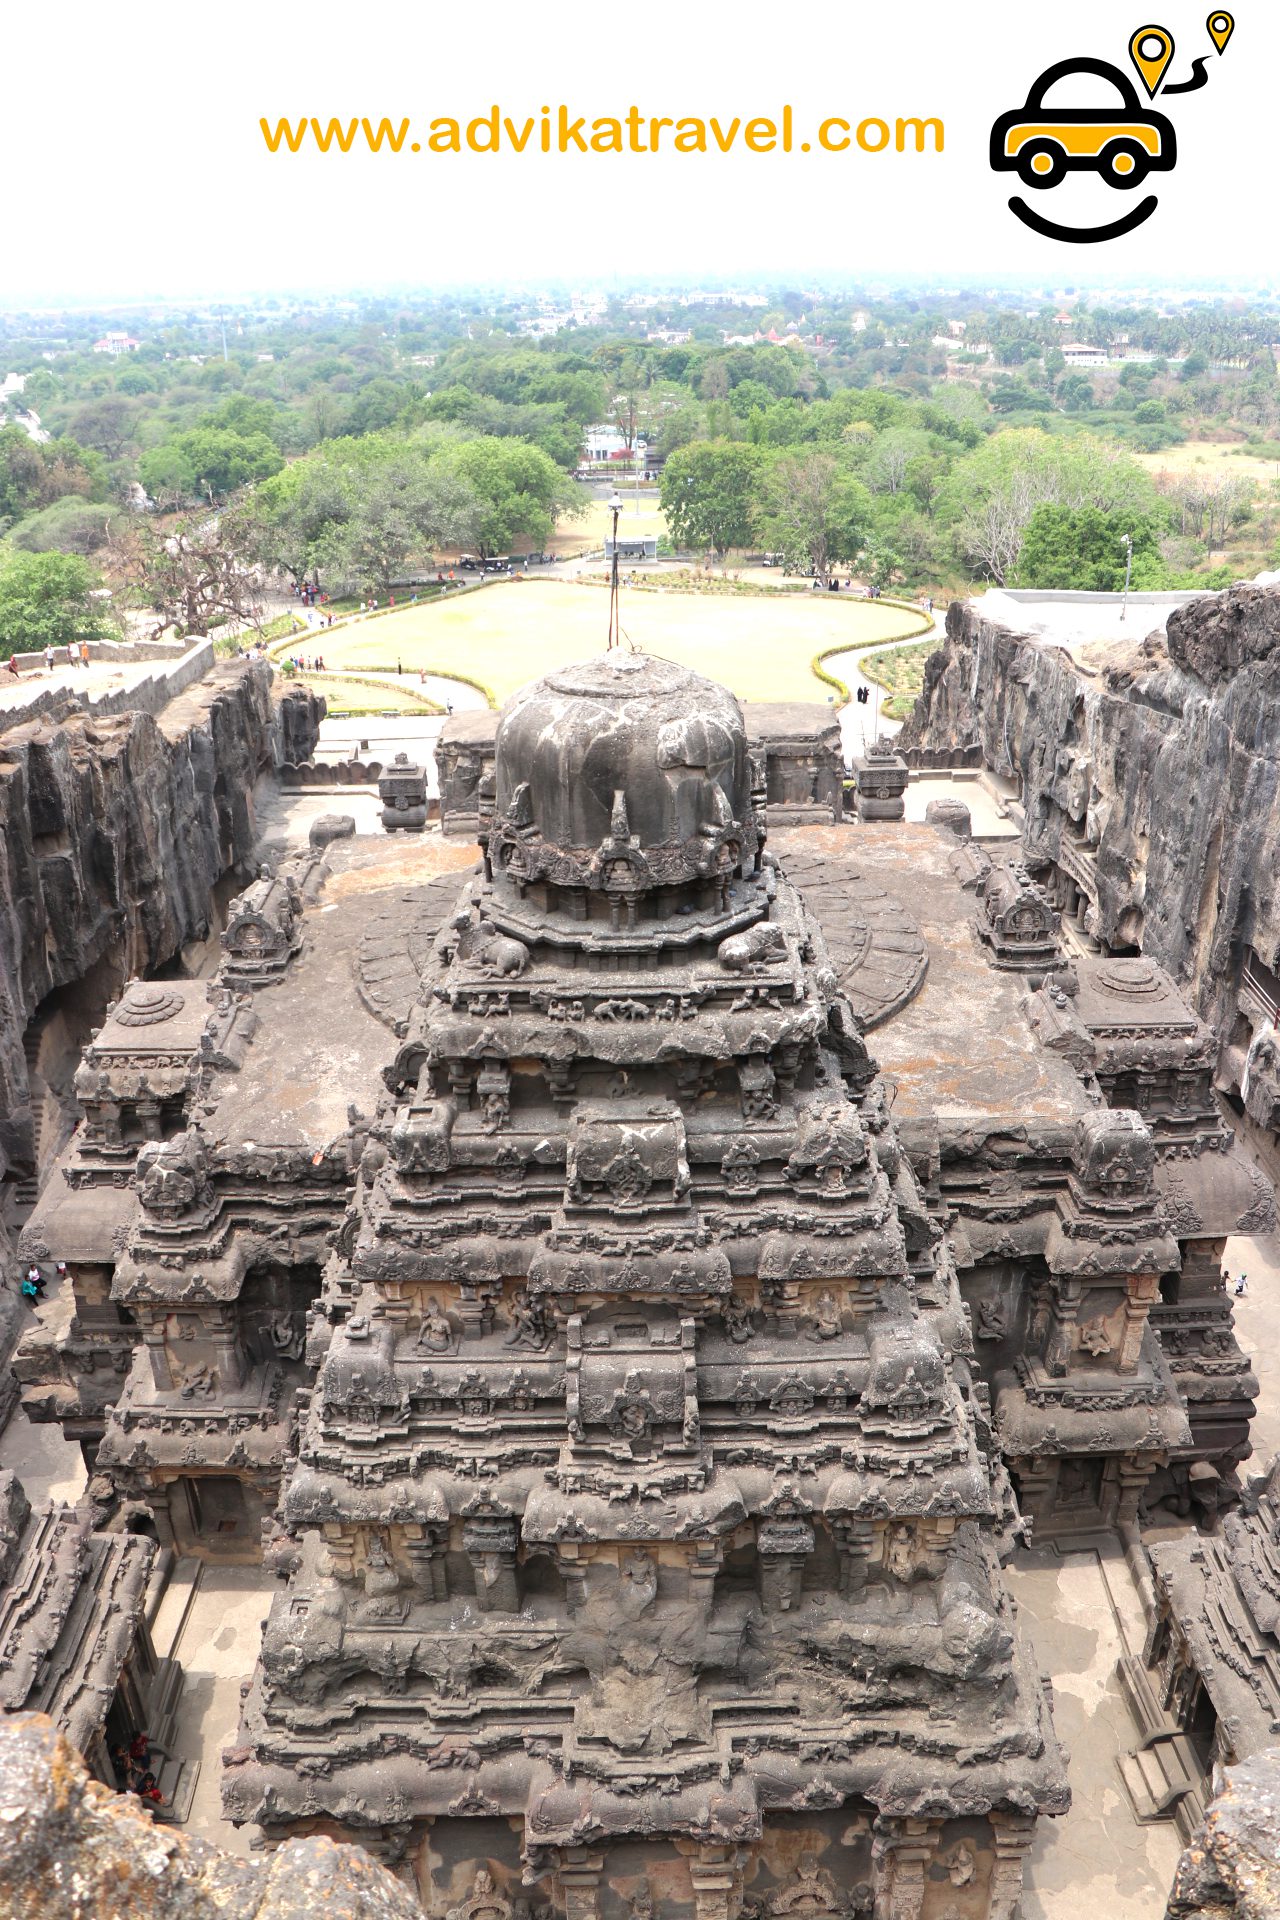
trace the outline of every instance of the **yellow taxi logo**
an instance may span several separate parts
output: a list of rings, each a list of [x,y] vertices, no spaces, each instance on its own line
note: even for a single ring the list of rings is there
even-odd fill
[[[1111,186],[1123,190],[1137,187],[1154,171],[1171,171],[1177,160],[1175,127],[1164,115],[1142,106],[1133,85],[1121,70],[1100,60],[1070,59],[1052,65],[1041,74],[1023,106],[1000,116],[992,127],[990,159],[995,171],[1015,171],[1026,186],[1037,189],[1055,187],[1071,172],[1093,172]],[[1083,73],[1114,86],[1121,99],[1096,108],[1054,108],[1045,106],[1045,95],[1056,82]]]

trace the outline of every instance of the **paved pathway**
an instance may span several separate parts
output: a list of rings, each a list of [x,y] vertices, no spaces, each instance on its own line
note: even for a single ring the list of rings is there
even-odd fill
[[[848,649],[828,656],[823,664],[855,693],[859,687],[867,687],[870,697],[865,707],[852,698],[839,713],[846,761],[863,752],[881,734],[892,738],[900,731],[902,722],[880,716],[880,706],[887,696],[885,690],[861,671],[860,662],[874,655],[929,638],[927,633]],[[937,613],[934,620],[933,636],[936,644],[941,645],[945,629],[945,616]]]

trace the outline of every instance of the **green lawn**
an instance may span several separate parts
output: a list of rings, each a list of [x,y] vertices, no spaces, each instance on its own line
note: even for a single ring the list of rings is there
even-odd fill
[[[499,703],[530,680],[604,650],[607,634],[607,595],[604,588],[530,579],[492,586],[482,592],[443,599],[325,634],[324,653],[327,668],[352,670],[401,662],[406,672],[459,673],[482,684]],[[683,662],[749,700],[826,701],[830,692],[810,671],[813,657],[835,647],[865,645],[914,631],[913,615],[902,608],[841,595],[735,597],[673,592],[623,593],[623,633],[638,649]]]
[[[909,644],[876,654],[860,663],[865,676],[886,690],[891,697],[882,703],[881,712],[890,719],[906,719],[922,689],[925,662],[938,646],[936,638]]]

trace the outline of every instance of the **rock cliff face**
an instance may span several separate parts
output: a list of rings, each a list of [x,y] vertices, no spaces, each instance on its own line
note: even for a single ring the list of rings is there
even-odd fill
[[[1272,1920],[1280,1910],[1280,1749],[1272,1748],[1256,1755],[1244,1765],[1228,1770],[1223,1791],[1210,1805],[1203,1827],[1180,1858],[1165,1920]]]
[[[45,1716],[33,1715],[0,1720],[0,1912],[9,1920],[191,1920],[377,1920],[422,1920],[422,1908],[404,1886],[358,1848],[318,1838],[291,1841],[268,1857],[251,1861],[230,1857],[213,1845],[156,1824],[137,1800],[112,1792],[89,1777],[79,1756]]]
[[[285,758],[304,758],[313,745],[324,704],[302,687],[275,694],[266,666],[222,665],[155,716],[135,711],[99,719],[74,711],[57,722],[42,718],[0,737],[0,1146],[18,1173],[32,1165],[33,1139],[24,1029],[51,991],[83,981],[96,967],[107,967],[117,983],[166,963],[189,941],[207,935],[215,915],[214,888],[249,852],[255,839],[254,790],[258,777]]]
[[[952,605],[945,646],[928,661],[923,692],[897,743],[917,763],[969,759],[1021,780],[1028,854],[1080,879],[1090,902],[1086,925],[1111,948],[1143,950],[1189,988],[1200,1012],[1227,1044],[1234,1036],[1236,991],[1249,950],[1269,970],[1280,968],[1280,591],[1246,586],[1190,603],[1169,617],[1168,632],[1133,645],[1088,647],[1079,663],[1063,649],[984,620],[979,603]]]

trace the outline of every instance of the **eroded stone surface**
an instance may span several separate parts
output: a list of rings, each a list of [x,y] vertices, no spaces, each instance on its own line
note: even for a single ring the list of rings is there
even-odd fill
[[[1165,1920],[1269,1920],[1280,1911],[1280,1748],[1270,1747],[1242,1765],[1228,1769],[1222,1791],[1209,1807],[1203,1827],[1179,1861]]]
[[[358,1849],[318,1837],[294,1840],[266,1859],[250,1862],[231,1858],[209,1844],[156,1824],[138,1800],[112,1792],[88,1776],[78,1754],[43,1714],[0,1718],[0,1908],[8,1920],[175,1920],[383,1920],[421,1920],[421,1907],[409,1891]]]

